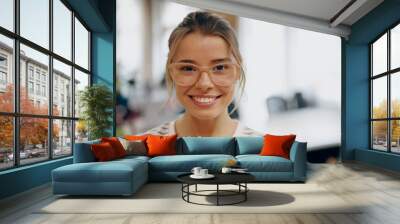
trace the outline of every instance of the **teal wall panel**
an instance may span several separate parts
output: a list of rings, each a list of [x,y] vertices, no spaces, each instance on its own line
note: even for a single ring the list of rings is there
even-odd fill
[[[56,168],[62,166],[67,165],[72,163],[72,157],[57,160],[49,161],[42,163],[30,165],[10,170],[0,172],[0,199],[11,196],[13,195],[30,189],[47,183],[51,180],[51,171]]]

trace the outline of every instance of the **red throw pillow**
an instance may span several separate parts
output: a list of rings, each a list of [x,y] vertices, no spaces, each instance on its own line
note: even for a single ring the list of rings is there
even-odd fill
[[[148,156],[155,157],[153,156],[170,155],[175,155],[176,153],[175,142],[176,144],[177,135],[162,136],[160,135],[149,135],[146,141],[148,149]]]
[[[117,157],[113,148],[111,144],[107,142],[103,142],[98,144],[93,144],[91,145],[91,149],[97,161],[107,161],[112,160],[117,158]]]
[[[106,142],[110,143],[114,151],[117,158],[125,157],[126,156],[126,152],[123,146],[120,142],[118,138],[116,137],[103,137],[101,140],[101,142]]]
[[[265,156],[280,156],[285,158],[290,159],[290,149],[294,141],[295,141],[296,135],[291,134],[291,135],[276,136],[267,134],[265,135],[264,136],[264,140],[263,147],[261,150],[260,155]]]

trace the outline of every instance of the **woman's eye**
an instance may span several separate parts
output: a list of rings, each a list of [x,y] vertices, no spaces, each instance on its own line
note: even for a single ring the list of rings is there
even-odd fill
[[[226,65],[220,64],[222,65],[216,65],[213,70],[219,72],[226,70],[227,66],[226,68]]]
[[[187,72],[191,72],[197,70],[192,66],[184,66],[179,69],[182,71]]]

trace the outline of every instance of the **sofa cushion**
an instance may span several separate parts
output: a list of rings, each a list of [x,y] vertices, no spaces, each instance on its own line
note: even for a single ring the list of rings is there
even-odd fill
[[[104,161],[108,161],[113,160],[118,158],[115,151],[112,146],[109,142],[104,142],[97,144],[93,144],[91,145],[91,149],[96,159],[96,161],[100,161],[100,162]]]
[[[76,163],[90,162],[94,162],[97,160],[96,159],[92,151],[91,150],[91,145],[94,144],[98,144],[101,142],[100,139],[97,139],[97,140],[75,143],[74,151],[73,156],[73,162]]]
[[[177,143],[177,154],[191,155],[208,154],[218,154],[235,155],[235,139],[232,137],[181,137]]]
[[[264,141],[263,136],[256,136],[252,137],[246,136],[248,137],[236,137],[236,155],[251,154],[259,154],[261,151],[262,146],[263,148]]]
[[[123,146],[117,137],[103,137],[102,139],[101,137],[101,142],[108,142],[112,147],[114,151],[117,158],[121,158],[126,156],[126,152]]]
[[[192,167],[202,167],[208,169],[213,172],[219,171],[227,162],[227,161],[231,159],[236,159],[230,155],[222,155],[210,154],[208,155],[184,155],[164,156],[154,157],[149,160],[149,170],[154,172],[155,171],[160,171],[167,172],[171,171],[178,172],[191,172]]]
[[[291,160],[286,159],[282,157],[274,156],[270,156],[250,155],[239,155],[235,157],[238,161],[241,168],[247,168],[249,172],[292,172],[293,170],[293,164]]]
[[[155,156],[171,155],[175,155],[176,153],[176,142],[177,136],[176,134],[174,135],[168,135],[164,136],[160,135],[149,135],[146,140],[147,145],[148,149],[148,156],[154,157]]]
[[[290,134],[292,135],[285,135],[279,136],[267,134],[264,137],[264,142],[263,147],[261,150],[260,155],[265,156],[278,156],[283,157],[287,159],[290,159],[290,150],[293,143],[295,141],[296,135]]]

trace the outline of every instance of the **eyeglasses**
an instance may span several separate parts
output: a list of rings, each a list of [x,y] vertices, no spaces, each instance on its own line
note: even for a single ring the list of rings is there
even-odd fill
[[[173,79],[177,85],[184,86],[190,86],[196,83],[199,79],[200,75],[203,71],[207,72],[210,78],[215,85],[222,86],[230,86],[235,82],[238,71],[239,66],[235,63],[232,62],[220,63],[210,66],[198,66],[194,64],[188,63],[182,63],[178,62],[176,63],[172,63],[167,67],[170,69],[170,73]]]

